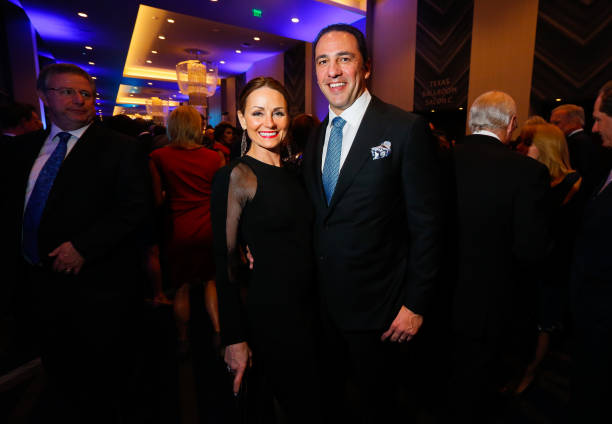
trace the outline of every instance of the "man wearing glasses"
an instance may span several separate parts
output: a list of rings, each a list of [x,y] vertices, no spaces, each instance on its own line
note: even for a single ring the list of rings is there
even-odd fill
[[[140,285],[140,256],[142,252],[142,226],[149,218],[151,201],[146,165],[134,141],[106,128],[94,119],[95,86],[90,76],[78,66],[67,64],[52,64],[41,70],[36,88],[51,121],[50,128],[22,136],[9,153],[9,175],[1,180],[6,202],[4,225],[8,225],[9,266],[13,266],[16,285],[14,307],[21,334],[35,342],[41,353],[43,364],[49,378],[51,399],[43,403],[54,410],[43,412],[47,418],[59,413],[63,422],[100,422],[111,423],[126,419],[123,408],[129,364],[135,362],[130,356],[135,331],[134,322]]]

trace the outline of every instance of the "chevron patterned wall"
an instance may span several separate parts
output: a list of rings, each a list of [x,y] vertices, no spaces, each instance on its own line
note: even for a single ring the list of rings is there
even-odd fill
[[[592,104],[600,87],[607,81],[612,79],[612,2],[608,0],[540,0],[536,36],[531,97],[531,105],[548,104],[561,97],[563,103],[583,103]]]
[[[305,60],[306,48],[305,43],[301,43],[284,53],[284,84],[290,96],[290,115],[293,116],[305,112]]]
[[[417,11],[417,24],[415,70],[415,87],[414,110],[425,112],[433,110],[455,110],[459,107],[465,107],[467,102],[473,13],[473,0],[419,0]]]

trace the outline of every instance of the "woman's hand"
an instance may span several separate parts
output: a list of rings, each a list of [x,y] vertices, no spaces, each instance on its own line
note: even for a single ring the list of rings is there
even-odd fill
[[[234,375],[233,390],[234,395],[238,394],[243,376],[247,367],[251,365],[252,352],[245,341],[227,346],[225,350],[224,360],[228,366],[228,370]]]

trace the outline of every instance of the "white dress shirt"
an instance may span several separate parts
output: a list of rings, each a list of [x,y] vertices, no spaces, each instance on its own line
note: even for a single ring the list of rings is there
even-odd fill
[[[478,130],[471,134],[476,135],[484,135],[496,138],[498,140],[501,142],[501,140],[498,135],[490,131],[486,130]]]
[[[354,101],[353,104],[343,111],[340,115],[336,115],[329,106],[329,118],[326,130],[322,154],[321,167],[321,171],[323,171],[332,124],[333,119],[338,116],[347,121],[342,130],[342,145],[339,170],[340,171],[349,152],[362,120],[368,106],[372,97],[366,88],[359,98]]]
[[[57,136],[59,132],[67,132],[71,134],[71,136],[67,143],[67,147],[66,158],[70,152],[82,135],[89,127],[91,123],[76,130],[68,131],[63,131],[53,123],[51,129],[33,165],[29,175],[26,191],[24,209],[28,202],[37,179],[47,161],[57,146],[59,139]]]
[[[580,132],[582,132],[585,130],[582,128],[578,128],[580,129],[577,129],[573,131],[568,134],[567,135],[566,137],[568,138]]]

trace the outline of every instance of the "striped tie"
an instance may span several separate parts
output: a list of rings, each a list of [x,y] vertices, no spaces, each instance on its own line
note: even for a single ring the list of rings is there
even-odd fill
[[[38,230],[40,222],[46,202],[54,181],[67,152],[67,143],[72,134],[65,132],[61,132],[57,134],[59,141],[56,147],[44,165],[36,181],[25,209],[23,223],[22,244],[24,256],[29,262],[36,265],[40,263],[38,248]]]
[[[327,202],[329,204],[333,195],[339,174],[341,153],[342,149],[342,131],[343,127],[346,123],[346,121],[340,117],[335,117],[332,122],[332,126],[327,149],[325,161],[323,169],[322,180]]]

